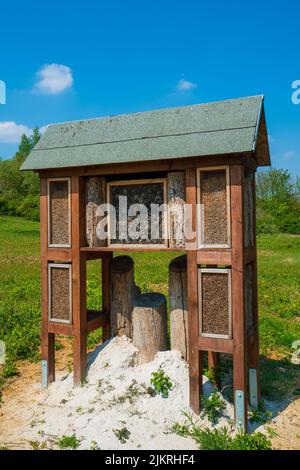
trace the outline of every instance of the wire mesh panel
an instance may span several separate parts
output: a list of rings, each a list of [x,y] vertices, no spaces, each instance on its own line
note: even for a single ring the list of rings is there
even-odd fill
[[[199,314],[200,336],[217,337],[229,339],[232,335],[231,294],[231,269],[204,269],[202,268],[198,270],[198,284],[199,306]]]
[[[229,171],[228,167],[217,167],[208,169],[198,169],[198,204],[200,204],[198,212],[198,242],[199,247],[225,248],[230,247],[230,204]]]
[[[70,221],[71,217],[70,212],[70,178],[59,179],[48,179],[48,242],[49,246],[60,247],[70,247],[71,243],[70,228]]]
[[[244,235],[245,247],[254,246],[254,181],[255,175],[254,177],[254,172],[250,171],[245,171],[244,184]]]
[[[64,323],[72,323],[71,280],[71,265],[65,264],[49,263],[48,267],[49,271],[48,273],[49,277],[49,320],[52,321]]]

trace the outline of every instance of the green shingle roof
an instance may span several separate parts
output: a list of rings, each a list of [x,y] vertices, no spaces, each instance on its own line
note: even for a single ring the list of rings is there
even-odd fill
[[[262,95],[246,98],[145,112],[50,125],[22,166],[20,170],[36,170],[142,161],[179,158],[184,157],[232,154],[255,151],[259,165],[266,165],[270,164],[266,131],[264,123],[263,102]]]

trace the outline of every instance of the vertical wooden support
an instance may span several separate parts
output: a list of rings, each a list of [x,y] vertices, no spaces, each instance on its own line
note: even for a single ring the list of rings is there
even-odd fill
[[[113,253],[107,253],[107,255],[102,258],[102,310],[106,313],[108,320],[107,324],[103,327],[102,338],[103,342],[107,340],[110,336],[110,262],[113,257]]]
[[[85,205],[84,182],[82,177],[72,176],[71,183],[71,213],[72,235],[72,293],[73,327],[74,331],[73,342],[73,358],[74,364],[73,368],[74,386],[80,385],[85,378],[87,355],[87,323],[86,300],[86,260],[85,253],[80,251],[80,247],[85,245]]]
[[[246,331],[245,310],[244,287],[244,238],[243,215],[243,181],[244,169],[242,165],[232,165],[230,168],[231,192],[232,248],[232,290],[233,294],[232,299],[233,331],[233,362],[235,413],[236,426],[245,430],[247,429],[247,385],[248,381],[247,372],[247,354],[246,341],[247,335]]]
[[[253,230],[254,236],[255,254],[255,258],[252,264],[252,303],[253,313],[252,311],[253,319],[253,342],[249,342],[248,351],[249,380],[250,389],[249,392],[249,399],[250,405],[256,408],[261,398],[260,380],[259,361],[259,338],[258,315],[258,297],[257,274],[257,256],[256,233],[256,185],[254,177],[253,186],[253,193],[254,197],[253,208],[254,212],[253,217],[253,222],[254,226]]]
[[[213,370],[214,373],[215,383],[218,388],[220,387],[220,370],[219,372],[220,364],[220,353],[216,352],[209,351],[208,354],[208,368]]]
[[[201,401],[200,396],[202,392],[202,372],[203,364],[202,351],[199,351],[198,345],[199,329],[198,294],[198,289],[197,250],[196,252],[197,244],[195,239],[194,247],[192,247],[192,240],[189,239],[190,247],[187,251],[187,292],[188,300],[189,322],[189,372],[190,394],[190,406],[196,414],[199,414]],[[186,202],[192,206],[192,228],[195,234],[196,232],[196,173],[195,169],[186,169]]]
[[[47,221],[48,215],[47,186],[47,178],[41,178],[40,183],[40,239],[41,261],[41,299],[42,321],[41,332],[42,354],[42,385],[45,389],[51,381],[55,381],[55,335],[52,333],[48,333],[48,263],[47,259],[48,241],[47,233],[48,229]]]

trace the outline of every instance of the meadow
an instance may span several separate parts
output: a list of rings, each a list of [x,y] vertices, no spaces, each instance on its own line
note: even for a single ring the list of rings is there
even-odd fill
[[[300,338],[300,236],[284,234],[259,235],[258,242],[259,318],[261,363],[263,392],[265,397],[276,399],[291,393],[299,394],[299,367],[291,364],[292,343]],[[18,360],[37,361],[40,357],[40,280],[39,251],[39,223],[12,216],[0,216],[0,339],[6,342],[7,361],[2,373],[2,381],[18,373]],[[136,281],[143,291],[155,290],[164,293],[167,297],[168,265],[175,253],[134,253],[133,257],[135,262]],[[87,290],[88,296],[88,307],[99,308],[101,304],[101,295],[100,284],[101,274],[99,261],[88,262]],[[89,336],[88,347],[93,348],[101,339],[101,331],[96,331]],[[58,337],[57,348],[63,347]]]

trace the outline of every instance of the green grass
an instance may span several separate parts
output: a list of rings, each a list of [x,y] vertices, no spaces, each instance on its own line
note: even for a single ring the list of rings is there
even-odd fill
[[[300,271],[300,236],[284,235],[262,235],[258,237],[258,271],[259,293],[260,343],[262,357],[263,389],[268,397],[279,398],[286,392],[288,382],[294,387],[297,367],[289,363],[293,341],[300,339],[300,291],[299,287]],[[15,217],[0,216],[0,338],[6,342],[8,362],[3,374],[11,375],[16,372],[15,361],[19,359],[37,360],[39,356],[40,306],[39,227],[39,223]],[[145,291],[153,290],[161,292],[168,297],[168,265],[171,259],[179,254],[163,252],[157,254],[140,252],[134,254],[136,282]],[[101,270],[99,261],[90,261],[88,265],[88,308],[99,308],[101,304],[101,291],[100,286]],[[89,347],[94,347],[101,339],[101,329],[89,335]]]

